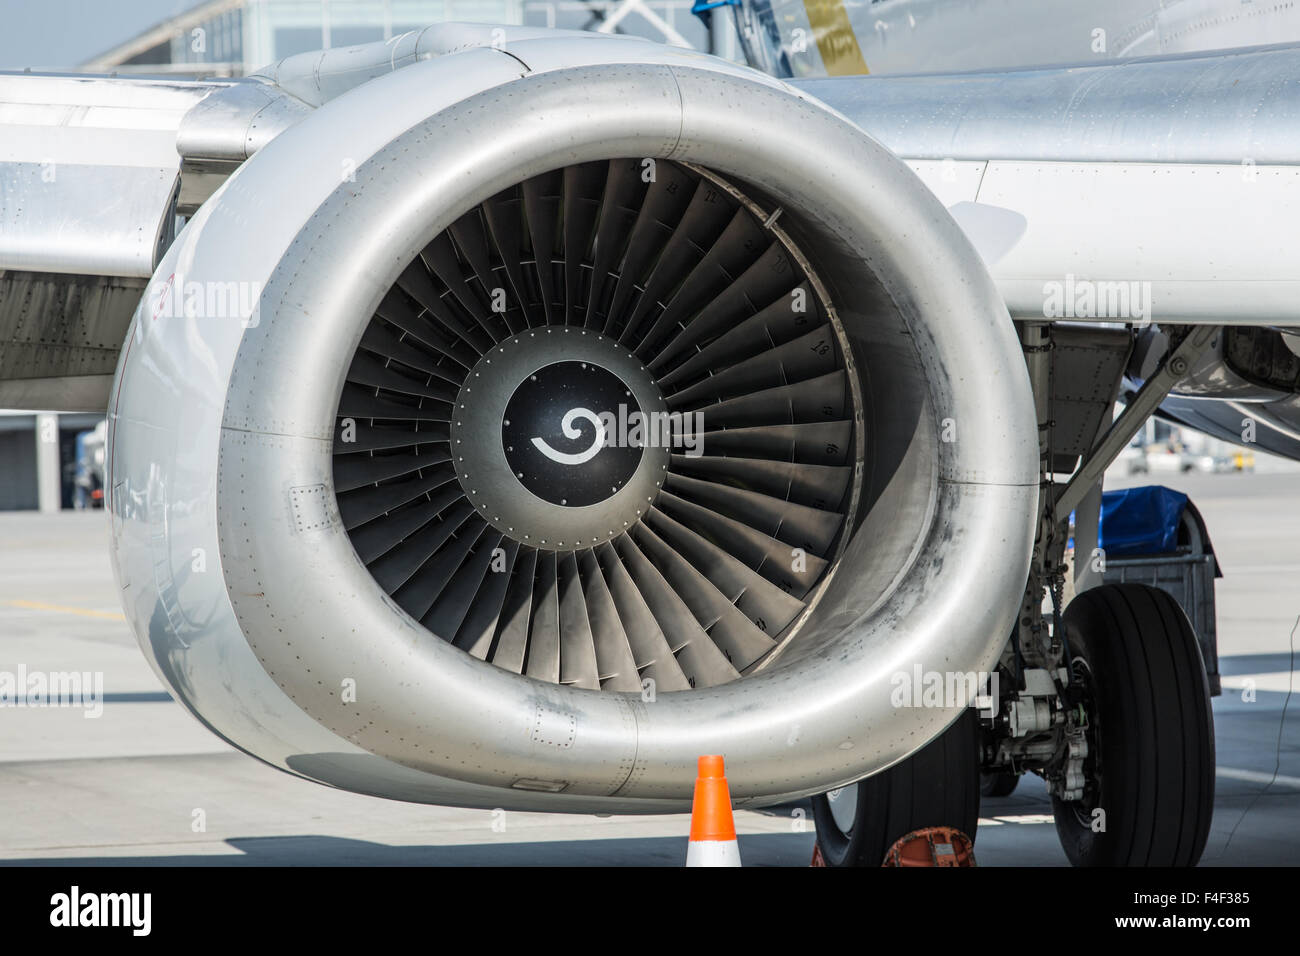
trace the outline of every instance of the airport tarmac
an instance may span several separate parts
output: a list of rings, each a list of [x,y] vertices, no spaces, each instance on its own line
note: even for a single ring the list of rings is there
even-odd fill
[[[103,672],[104,706],[99,718],[74,709],[0,709],[0,863],[259,865],[680,865],[685,859],[688,816],[616,817],[493,812],[402,804],[341,792],[283,774],[229,747],[208,733],[168,695],[139,652],[120,612],[108,561],[108,521],[99,513],[0,513],[0,670]],[[1293,645],[1300,612],[1300,471],[1276,474],[1167,476],[1155,480],[1190,493],[1205,517],[1225,576],[1217,586],[1219,637],[1224,694],[1214,701],[1219,771],[1214,823],[1203,865],[1293,865],[1300,860],[1300,700],[1288,700],[1298,685]],[[980,865],[1064,865],[1042,782],[1027,776],[1012,796],[985,800],[975,851]],[[736,814],[745,865],[807,865],[815,840],[807,804]],[[1254,686],[1254,701],[1243,700],[1243,688]]]

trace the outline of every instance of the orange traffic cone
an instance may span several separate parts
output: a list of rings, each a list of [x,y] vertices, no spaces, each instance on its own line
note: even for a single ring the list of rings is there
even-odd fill
[[[727,782],[725,777],[724,760],[721,755],[709,755],[698,758],[698,774],[694,792],[691,829],[686,863],[687,867],[740,867],[741,863]]]

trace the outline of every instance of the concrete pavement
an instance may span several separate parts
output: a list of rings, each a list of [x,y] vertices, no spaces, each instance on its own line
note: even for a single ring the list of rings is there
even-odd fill
[[[82,864],[679,865],[685,860],[687,816],[609,818],[442,808],[389,802],[337,791],[283,774],[215,739],[170,698],[139,652],[120,613],[107,555],[108,529],[103,513],[58,514],[0,513],[0,669],[102,671],[105,707],[96,719],[74,709],[0,709],[0,863],[62,862]],[[1300,860],[1300,701],[1286,699],[1296,680],[1290,635],[1300,613],[1300,473],[1169,477],[1156,479],[1190,493],[1205,516],[1226,577],[1218,583],[1219,629],[1225,692],[1214,704],[1219,766],[1215,821],[1204,864],[1293,864]],[[1064,865],[1042,783],[1028,776],[1011,797],[985,800],[976,847],[980,865]],[[813,847],[811,813],[805,804],[736,815],[745,865],[806,865]],[[1255,688],[1254,701],[1242,700],[1247,679]]]

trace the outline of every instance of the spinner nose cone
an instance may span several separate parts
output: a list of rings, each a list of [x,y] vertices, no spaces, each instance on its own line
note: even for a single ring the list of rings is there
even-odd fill
[[[505,457],[517,481],[532,494],[552,504],[571,508],[596,504],[618,493],[635,473],[644,455],[640,405],[625,382],[614,373],[592,362],[565,361],[548,365],[528,375],[516,388],[507,405],[500,435]]]

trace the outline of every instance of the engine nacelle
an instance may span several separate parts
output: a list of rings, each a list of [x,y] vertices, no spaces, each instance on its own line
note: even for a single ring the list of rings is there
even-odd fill
[[[1029,566],[1038,478],[1034,407],[1014,328],[975,249],[907,166],[838,114],[779,82],[711,58],[646,44],[533,38],[414,63],[333,99],[262,148],[195,216],[160,266],[131,327],[110,406],[110,495],[115,563],[128,618],[162,679],[201,721],[236,746],[294,774],[355,791],[417,802],[542,810],[660,812],[688,806],[698,754],[723,753],[737,806],[770,803],[843,785],[902,760],[953,721],[960,706],[895,707],[898,673],[990,671],[1010,632]]]

